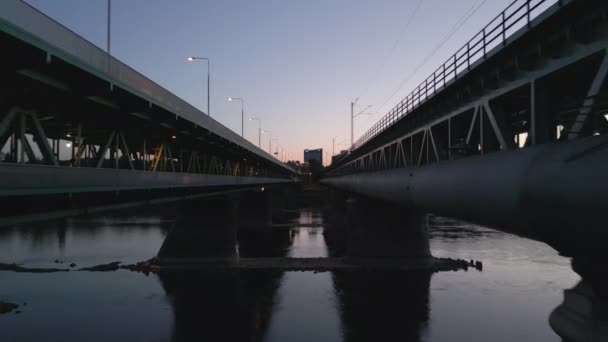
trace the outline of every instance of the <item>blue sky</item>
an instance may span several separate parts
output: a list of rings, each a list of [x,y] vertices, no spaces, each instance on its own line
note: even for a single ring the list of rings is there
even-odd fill
[[[423,0],[408,27],[407,21],[421,0],[236,0],[214,1],[190,0],[112,0],[112,54],[187,101],[206,111],[205,64],[187,63],[186,56],[193,55],[211,58],[211,115],[236,132],[240,132],[240,104],[227,102],[229,96],[243,97],[246,102],[246,116],[262,117],[263,129],[269,130],[292,159],[301,160],[304,148],[322,148],[331,155],[333,136],[345,144],[335,149],[345,149],[350,141],[350,102],[358,97],[360,106],[371,105],[374,115],[357,118],[355,124],[355,140],[449,56],[509,4],[512,0]],[[106,0],[26,0],[31,4],[92,42],[104,48],[106,44]],[[463,16],[476,5],[481,6],[441,49],[430,58],[426,58]],[[244,136],[257,144],[257,122],[246,121]],[[424,66],[391,99],[387,99],[410,73],[425,60]],[[262,137],[262,148],[268,149],[268,134]]]

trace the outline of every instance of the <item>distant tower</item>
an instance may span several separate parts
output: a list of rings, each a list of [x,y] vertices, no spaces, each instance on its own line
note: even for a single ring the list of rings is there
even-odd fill
[[[304,163],[312,161],[310,160],[315,160],[319,162],[322,166],[323,164],[323,149],[317,149],[311,150],[308,149],[304,150]]]

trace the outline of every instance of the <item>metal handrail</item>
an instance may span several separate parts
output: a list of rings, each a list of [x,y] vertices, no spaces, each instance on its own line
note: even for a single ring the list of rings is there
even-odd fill
[[[531,29],[532,13],[548,0],[515,0],[494,18],[441,65],[428,77],[395,106],[381,119],[362,135],[352,146],[353,151],[381,133],[400,119],[410,113],[461,76],[465,72],[470,71],[472,65],[481,60],[485,60],[488,56],[488,52],[499,45],[506,46],[508,40],[507,33],[519,24],[525,24],[527,29]],[[561,6],[563,0],[557,0]]]

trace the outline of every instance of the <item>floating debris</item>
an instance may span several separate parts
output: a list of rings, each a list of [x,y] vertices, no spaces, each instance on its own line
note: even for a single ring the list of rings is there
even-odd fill
[[[260,258],[243,258],[233,259],[211,258],[203,258],[196,260],[160,260],[156,257],[148,261],[125,265],[118,261],[82,268],[74,271],[103,272],[117,271],[121,269],[147,274],[152,273],[195,270],[200,271],[226,271],[251,270],[304,271],[323,272],[340,270],[355,271],[372,271],[381,270],[414,271],[418,270],[434,272],[468,270],[469,266],[482,272],[483,266],[480,261],[445,258],[415,259],[354,258],[342,257],[330,258],[326,257],[310,258]],[[39,268],[29,268],[20,266],[16,264],[0,264],[0,270],[35,273],[65,272],[71,269]],[[77,264],[71,263],[70,267],[74,268]]]
[[[103,272],[120,270],[120,266],[121,262],[119,261],[115,261],[117,262],[112,262],[95,266],[78,269],[78,271]]]
[[[1,302],[0,300],[0,314],[6,314],[11,312],[19,307],[19,305],[13,303],[5,302]]]
[[[10,271],[24,273],[43,273],[64,272],[68,272],[70,269],[48,268],[36,268],[24,267],[13,263],[13,264],[0,263],[0,271]]]

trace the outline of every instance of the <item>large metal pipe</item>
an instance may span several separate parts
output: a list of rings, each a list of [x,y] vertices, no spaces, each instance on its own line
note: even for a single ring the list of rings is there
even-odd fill
[[[608,136],[596,136],[573,141],[553,143],[448,161],[443,161],[421,167],[413,167],[325,178],[322,183],[347,191],[386,201],[394,202],[440,215],[461,219],[482,225],[534,238],[552,237],[561,241],[567,235],[591,240],[599,236],[608,236],[603,226],[608,210]]]

